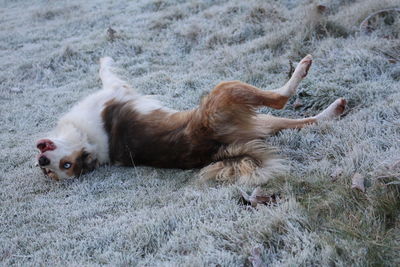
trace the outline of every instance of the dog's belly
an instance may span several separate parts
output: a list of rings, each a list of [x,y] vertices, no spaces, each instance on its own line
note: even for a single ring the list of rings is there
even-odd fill
[[[171,113],[161,110],[157,110],[149,114],[143,114],[137,111],[131,103],[127,102],[124,103],[111,101],[106,106],[102,113],[104,127],[109,137],[109,155],[111,163],[117,163],[121,165],[130,166],[145,165],[166,168],[178,168],[185,169],[202,167],[212,162],[212,157],[218,150],[221,144],[204,136],[188,130],[188,124],[191,118],[189,113],[182,112]]]

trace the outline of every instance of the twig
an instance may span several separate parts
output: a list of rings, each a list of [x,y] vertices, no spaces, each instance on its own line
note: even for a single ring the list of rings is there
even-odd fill
[[[32,258],[32,256],[30,255],[21,255],[15,254],[10,256],[13,256],[11,257],[24,258]]]
[[[365,33],[368,31],[370,31],[370,29],[368,29],[368,23],[371,18],[379,14],[387,12],[400,12],[400,8],[386,8],[388,9],[383,9],[375,12],[367,16],[361,23],[359,27],[359,31]]]
[[[375,177],[377,179],[381,179],[392,178],[396,178],[400,177],[400,173],[393,173],[395,174],[383,175]]]
[[[399,61],[400,59],[400,53],[398,57],[396,54],[392,54],[391,52],[387,51],[385,51],[379,48],[375,48],[374,50],[376,50],[386,56],[397,61]]]
[[[396,181],[394,181],[392,182],[387,183],[384,185],[399,185],[400,183],[400,182]]]
[[[293,63],[290,59],[289,61],[289,65],[288,78],[290,79],[294,71]]]

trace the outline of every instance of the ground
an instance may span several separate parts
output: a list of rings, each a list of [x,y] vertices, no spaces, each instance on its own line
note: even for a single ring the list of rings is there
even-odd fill
[[[235,266],[250,265],[256,260],[270,266],[323,265],[399,265],[400,231],[399,215],[400,145],[400,72],[399,17],[394,11],[372,18],[373,27],[360,30],[360,23],[370,14],[380,9],[399,7],[398,1],[349,0],[317,1],[304,0],[258,1],[225,0],[207,1],[158,0],[124,1],[22,1],[1,0],[0,12],[0,265],[170,265],[194,266],[209,265]],[[146,167],[129,168],[106,166],[72,181],[57,182],[47,179],[35,165],[35,140],[55,126],[57,119],[81,98],[99,89],[98,62],[102,56],[113,56],[123,77],[142,93],[156,95],[170,108],[187,109],[195,107],[202,96],[222,80],[240,80],[265,89],[275,89],[286,83],[290,60],[295,63],[307,54],[313,54],[313,65],[298,92],[284,110],[261,109],[260,112],[293,118],[317,114],[338,97],[348,99],[348,110],[340,120],[323,123],[300,130],[287,130],[266,140],[286,160],[287,172],[263,185],[263,190],[280,195],[277,205],[250,208],[239,204],[240,190],[250,193],[254,188],[231,184],[198,184],[198,170],[164,170]],[[365,192],[350,187],[355,173],[365,179]],[[261,251],[258,260],[254,249]]]

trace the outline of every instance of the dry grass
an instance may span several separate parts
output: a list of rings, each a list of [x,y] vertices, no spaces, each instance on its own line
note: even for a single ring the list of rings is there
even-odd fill
[[[258,1],[103,1],[33,2],[5,0],[0,9],[0,216],[0,265],[193,265],[250,265],[249,258],[254,247],[261,247],[261,261],[272,266],[315,265],[398,266],[400,241],[399,209],[400,158],[399,25],[398,17],[379,19],[377,29],[366,35],[358,32],[360,22],[369,14],[379,9],[399,6],[398,1],[348,0],[326,1],[326,11],[319,13],[314,2],[306,0]],[[129,168],[106,166],[84,177],[61,183],[46,180],[34,165],[34,140],[55,125],[57,118],[81,98],[97,90],[100,85],[97,76],[99,58],[106,55],[113,57],[123,70],[121,74],[143,93],[157,95],[171,108],[186,109],[194,107],[202,95],[222,80],[238,79],[266,89],[274,89],[285,83],[290,60],[296,61],[309,52],[316,58],[308,77],[302,84],[297,97],[303,106],[294,107],[295,99],[282,111],[260,110],[287,117],[300,117],[317,113],[341,95],[349,100],[348,113],[339,121],[324,123],[301,130],[288,130],[266,140],[277,147],[290,166],[290,172],[269,181],[263,189],[281,196],[277,206],[261,206],[254,210],[239,205],[240,191],[236,185],[198,185],[198,171],[164,170],[145,167]],[[351,179],[355,173],[360,173],[366,180],[366,193],[351,189]],[[341,175],[330,177],[339,167]],[[109,27],[116,31],[110,39]],[[250,193],[253,188],[240,188]]]

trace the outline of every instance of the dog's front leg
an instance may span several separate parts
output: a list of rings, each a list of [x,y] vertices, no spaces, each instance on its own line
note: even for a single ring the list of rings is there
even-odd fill
[[[114,62],[112,58],[110,57],[104,57],[100,59],[100,64],[99,75],[103,85],[103,89],[110,90],[117,89],[123,86],[128,87],[129,87],[128,83],[120,79],[113,71],[113,66]]]

